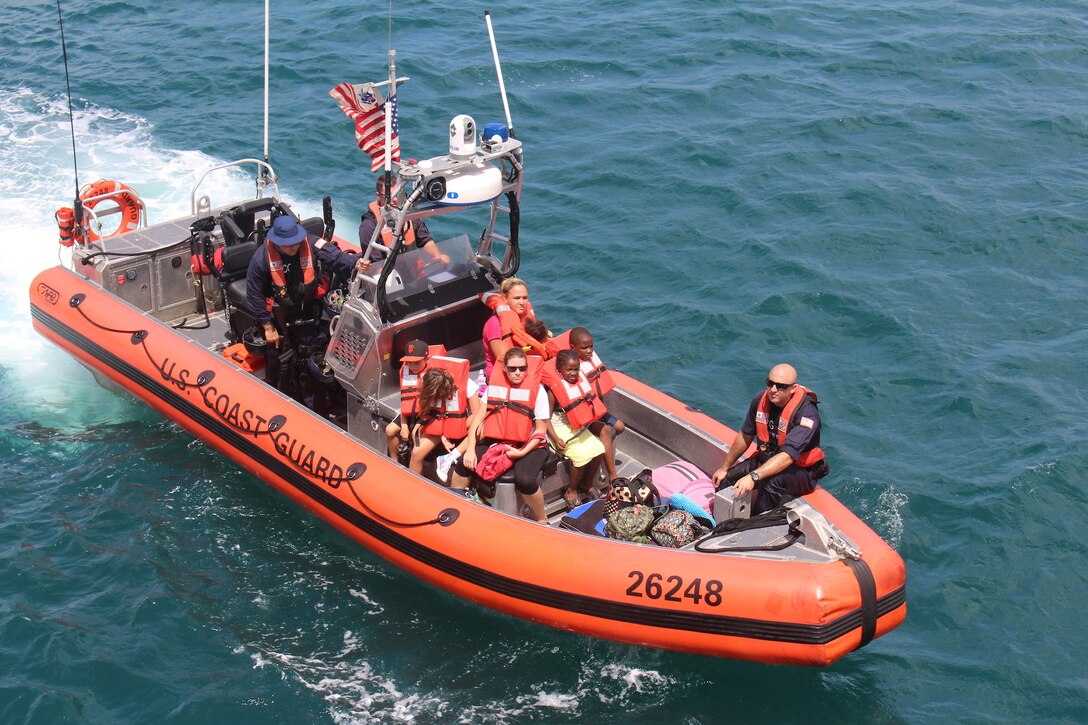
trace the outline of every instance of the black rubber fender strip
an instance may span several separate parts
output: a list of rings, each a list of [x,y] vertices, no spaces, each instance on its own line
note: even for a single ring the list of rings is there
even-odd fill
[[[876,584],[871,570],[867,563],[860,559],[844,559],[845,563],[849,566],[858,582],[861,596],[862,634],[861,641],[856,649],[860,649],[872,641],[875,635],[878,614],[877,607]]]

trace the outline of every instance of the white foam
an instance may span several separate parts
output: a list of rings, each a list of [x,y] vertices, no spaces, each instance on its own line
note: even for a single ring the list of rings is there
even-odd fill
[[[70,205],[75,193],[71,133],[66,102],[60,97],[48,97],[27,88],[0,90],[0,214],[5,226],[6,263],[0,266],[0,290],[7,302],[0,311],[0,367],[10,369],[26,404],[43,423],[63,427],[82,427],[98,421],[114,421],[143,414],[132,403],[89,385],[89,375],[67,355],[32,331],[27,290],[38,271],[58,264],[60,248],[53,214],[57,208]],[[189,214],[191,189],[203,172],[224,162],[195,150],[165,148],[157,141],[153,124],[135,115],[76,101],[74,123],[81,185],[103,177],[119,180],[135,188],[144,200],[152,223]],[[210,175],[201,188],[216,205],[253,196],[251,168]]]
[[[378,673],[369,662],[360,659],[362,644],[356,635],[347,630],[343,638],[343,649],[336,653],[315,653],[307,655],[273,651],[263,647],[250,655],[255,668],[276,667],[286,676],[291,677],[321,696],[328,704],[330,717],[335,723],[412,722],[421,719],[428,721],[441,720],[447,704],[437,697],[419,693],[402,693],[393,680]]]

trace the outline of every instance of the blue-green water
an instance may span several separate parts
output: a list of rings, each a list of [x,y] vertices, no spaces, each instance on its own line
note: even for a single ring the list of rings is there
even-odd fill
[[[833,475],[825,485],[896,547],[908,564],[910,613],[903,627],[824,671],[764,666],[634,648],[578,637],[489,612],[417,582],[335,533],[145,408],[100,389],[80,366],[31,332],[26,288],[34,272],[57,261],[52,211],[72,196],[71,152],[55,4],[14,0],[0,9],[0,209],[8,253],[0,275],[0,462],[0,722],[419,722],[933,722],[1088,721],[1088,636],[1081,609],[1088,595],[1085,388],[1088,243],[1088,21],[1081,3],[568,2],[492,6],[516,130],[528,149],[522,235],[534,306],[555,327],[590,321],[606,361],[734,425],[771,364],[789,360],[821,395]],[[209,165],[261,153],[261,2],[65,2],[81,181],[116,177],[138,188],[158,220],[186,211],[191,184]],[[290,201],[313,213],[328,192],[347,231],[371,194],[372,180],[345,118],[326,93],[335,83],[384,77],[388,6],[331,0],[273,7],[271,157]],[[406,155],[423,158],[444,152],[448,118],[467,111],[481,123],[502,118],[480,5],[413,2],[394,7],[393,40],[402,74],[401,129]],[[221,197],[249,193],[246,181],[217,181]]]

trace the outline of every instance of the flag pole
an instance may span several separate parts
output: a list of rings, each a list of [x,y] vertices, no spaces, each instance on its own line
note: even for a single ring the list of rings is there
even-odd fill
[[[507,126],[510,137],[516,137],[513,126],[504,83],[500,62],[489,10],[485,10],[484,15],[487,28],[496,69],[500,92],[505,113]]]
[[[385,157],[384,166],[386,197],[386,206],[391,203],[393,187],[392,182],[392,126],[393,98],[397,92],[395,62],[396,50],[389,49],[389,86],[385,104],[385,117],[384,121],[385,131]]]

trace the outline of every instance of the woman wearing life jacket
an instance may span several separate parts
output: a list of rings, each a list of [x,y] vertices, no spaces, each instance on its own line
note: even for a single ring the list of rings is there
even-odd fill
[[[453,452],[466,438],[470,418],[476,415],[483,406],[477,394],[477,385],[469,376],[469,361],[441,356],[431,356],[428,368],[422,375],[418,403],[419,414],[412,432],[413,446],[409,467],[414,472],[422,474],[425,459],[439,446],[443,446],[445,453]]]
[[[771,369],[766,381],[766,389],[753,398],[743,425],[733,442],[722,465],[711,476],[718,489],[731,483],[738,496],[756,489],[751,511],[756,514],[770,510],[791,499],[812,492],[818,479],[830,472],[819,445],[821,424],[815,392],[797,384],[797,371],[789,364],[780,364]],[[757,454],[740,464],[733,465],[748,449],[754,439],[758,441]]]
[[[552,447],[571,462],[568,485],[562,496],[571,511],[582,502],[581,497],[592,495],[594,482],[605,452],[602,442],[589,430],[589,425],[602,416],[606,411],[580,367],[579,355],[573,350],[561,350],[554,360],[554,374],[544,376],[552,412],[548,425],[549,439]]]
[[[384,176],[379,176],[376,182],[376,200],[368,204],[368,211],[362,216],[359,231],[360,248],[365,251],[374,237],[374,233],[382,214],[382,209],[387,203],[385,180]],[[449,257],[439,250],[423,220],[417,220],[406,224],[402,238],[404,249],[414,246],[423,250],[435,260],[444,264],[449,264]],[[367,258],[360,260],[360,269],[365,272],[369,272],[373,263],[385,258],[385,253],[378,249]],[[393,243],[393,231],[387,227],[381,230],[381,243],[389,248]],[[389,202],[395,207],[399,206],[398,197],[394,196]]]
[[[529,506],[533,518],[540,523],[547,523],[543,495],[537,480],[547,457],[547,424],[550,414],[547,394],[540,382],[542,361],[537,357],[528,357],[521,348],[511,348],[494,368],[479,412],[469,423],[468,444],[463,455],[455,465],[451,485],[455,489],[465,489],[481,457],[492,444],[506,445],[513,464],[515,485]]]
[[[282,214],[275,219],[268,231],[264,247],[253,254],[247,271],[246,304],[264,332],[264,338],[270,347],[281,352],[292,349],[300,353],[313,346],[320,330],[322,314],[321,299],[326,292],[327,280],[321,273],[323,267],[348,275],[359,256],[341,251],[321,238],[311,243],[304,228],[290,214]],[[280,380],[281,361],[277,353],[267,355],[266,380],[274,386],[292,388],[295,381]],[[302,394],[301,402],[312,408],[315,389],[305,365],[298,365]]]
[[[512,276],[500,284],[499,293],[484,293],[482,301],[496,313],[484,325],[482,335],[484,346],[484,371],[485,379],[489,378],[497,360],[501,359],[505,352],[512,347],[530,347],[536,354],[545,359],[550,356],[543,343],[530,335],[524,328],[524,320],[534,317],[525,281]]]

